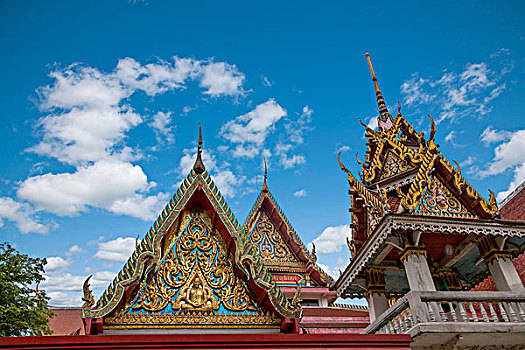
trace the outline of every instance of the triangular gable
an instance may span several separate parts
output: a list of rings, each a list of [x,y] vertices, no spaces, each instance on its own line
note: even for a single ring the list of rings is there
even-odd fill
[[[185,212],[180,228],[169,233],[166,238],[168,246],[164,255],[148,282],[141,287],[137,297],[113,316],[106,319],[107,329],[121,325],[139,324],[143,327],[155,327],[162,324],[170,328],[182,328],[206,325],[210,327],[235,327],[242,326],[248,328],[278,327],[281,322],[280,318],[257,304],[257,300],[250,296],[249,286],[235,273],[232,262],[227,258],[227,247],[219,232],[213,229],[212,219],[203,210],[193,210]]]
[[[202,228],[210,232],[201,242],[215,247],[217,255],[213,261],[215,268],[221,267],[229,277],[234,295],[242,299],[228,298],[230,289],[216,289],[213,295],[215,304],[208,298],[214,307],[215,316],[235,317],[220,307],[228,304],[247,307],[242,315],[253,314],[252,324],[274,326],[277,319],[301,317],[301,310],[293,308],[273,279],[252,244],[244,239],[244,235],[238,233],[242,228],[207,172],[199,173],[192,170],[168,204],[112,283],[111,283],[93,308],[89,305],[82,310],[82,317],[86,319],[104,318],[104,323],[113,322],[113,328],[149,328],[146,324],[158,322],[155,328],[169,328],[176,324],[180,327],[200,327],[205,328],[224,323],[224,319],[214,318],[218,323],[211,322],[210,318],[198,317],[210,314],[211,310],[198,306],[195,300],[209,294],[207,287],[219,283],[214,274],[211,278],[193,264],[188,278],[192,283],[185,286],[184,291],[193,302],[194,309],[182,308],[175,313],[174,309],[182,301],[177,299],[183,289],[168,289],[173,298],[162,301],[171,305],[171,312],[167,305],[163,310],[135,313],[136,307],[143,300],[141,306],[155,301],[144,297],[149,287],[150,292],[162,290],[162,286],[155,284],[159,281],[168,281],[158,277],[159,271],[165,271],[167,264],[173,266],[177,265],[169,258],[173,248],[188,229],[192,218],[206,223]],[[117,324],[116,317],[135,316],[134,327],[125,322]],[[184,266],[194,260],[187,258],[200,253],[192,252],[183,259],[177,254],[179,266]],[[196,317],[185,323],[174,320],[186,312]],[[162,322],[158,321],[161,313],[170,313]]]
[[[462,201],[461,199],[456,197],[436,176],[432,176],[431,180],[425,189],[415,213],[420,215],[439,216],[453,217],[472,218],[480,218],[470,211]]]
[[[401,160],[399,156],[395,154],[392,150],[387,151],[385,159],[383,163],[383,167],[379,176],[379,181],[391,178],[395,176],[406,172],[415,168],[415,166],[408,162]]]
[[[316,255],[310,253],[305,246],[271,193],[265,185],[252,208],[244,225],[246,232],[246,239],[250,240],[269,269],[279,285],[293,285],[297,282],[304,286],[328,286],[333,283],[333,279],[316,264]]]

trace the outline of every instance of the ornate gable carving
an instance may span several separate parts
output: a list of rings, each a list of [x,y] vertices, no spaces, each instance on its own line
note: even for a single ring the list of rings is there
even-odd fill
[[[383,168],[379,180],[386,179],[414,168],[414,166],[412,166],[406,162],[402,160],[396,155],[392,151],[388,151],[383,164]]]
[[[433,176],[422,197],[416,212],[418,214],[436,216],[446,216],[470,218],[476,218],[461,202],[460,200],[453,195],[443,183],[434,176]]]
[[[249,234],[250,240],[258,249],[265,263],[273,264],[283,262],[298,262],[298,260],[290,250],[284,241],[281,235],[268,215],[265,210],[261,210],[255,224]]]
[[[278,327],[281,319],[260,308],[252,298],[246,284],[235,275],[232,262],[227,258],[225,245],[219,233],[211,229],[210,218],[203,212],[185,213],[181,228],[166,239],[170,246],[148,282],[142,284],[136,298],[114,315],[105,319],[108,328],[150,328],[156,325],[165,328],[208,327],[220,328],[235,327]]]

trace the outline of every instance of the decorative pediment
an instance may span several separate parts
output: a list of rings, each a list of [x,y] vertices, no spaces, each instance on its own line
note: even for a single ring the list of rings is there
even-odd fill
[[[156,328],[178,328],[249,327],[277,327],[282,320],[288,321],[283,329],[290,329],[288,320],[301,318],[301,310],[293,307],[278,286],[264,264],[258,252],[246,238],[246,234],[205,168],[201,158],[202,140],[200,134],[197,159],[193,168],[146,235],[134,251],[122,269],[109,285],[95,305],[89,297],[89,284],[84,286],[86,304],[82,309],[82,316],[88,324],[101,321],[105,327],[117,329]]]
[[[451,192],[440,180],[433,176],[426,188],[419,204],[416,214],[435,216],[445,216],[469,218],[477,218],[478,216],[473,214],[462,202],[463,201],[451,193]]]
[[[416,168],[408,162],[403,160],[392,151],[388,150],[386,155],[381,173],[379,177],[379,181],[390,178],[397,175],[401,174],[407,171]]]
[[[246,240],[250,241],[256,249],[278,284],[282,286],[294,286],[298,283],[304,286],[329,286],[334,282],[332,278],[316,264],[316,258],[314,250],[310,253],[305,246],[269,190],[266,183],[266,173],[263,187],[244,225],[246,232]]]
[[[245,282],[238,277],[233,268],[234,262],[228,259],[225,243],[217,229],[213,229],[211,218],[203,211],[186,212],[179,229],[166,237],[169,246],[150,279],[141,286],[136,298],[114,315],[106,319],[107,328],[137,326],[146,328],[162,326],[168,328],[206,327],[217,328],[240,327],[279,327],[281,320],[277,315],[257,305]]]

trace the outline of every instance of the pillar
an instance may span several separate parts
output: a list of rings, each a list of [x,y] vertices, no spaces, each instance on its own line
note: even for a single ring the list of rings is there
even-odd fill
[[[500,250],[498,245],[492,236],[484,236],[479,238],[476,243],[481,255],[489,270],[499,291],[517,291],[524,292],[525,288],[512,261],[512,256],[510,252],[504,250]]]
[[[383,270],[379,268],[370,268],[366,270],[366,277],[367,289],[366,296],[369,308],[369,314],[370,322],[373,322],[382,314],[388,309],[388,301],[386,293],[386,287]]]
[[[421,246],[407,246],[401,254],[401,261],[403,262],[410,290],[413,291],[437,291],[426,259],[427,256],[425,248]]]

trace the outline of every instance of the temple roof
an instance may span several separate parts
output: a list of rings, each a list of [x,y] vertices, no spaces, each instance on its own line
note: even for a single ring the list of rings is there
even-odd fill
[[[378,85],[368,54],[366,55],[370,67],[379,108],[378,131],[364,124],[367,150],[364,163],[357,159],[362,168],[357,178],[344,166],[339,153],[338,160],[341,168],[347,175],[351,205],[351,238],[347,241],[353,260],[335,285],[339,295],[356,278],[361,276],[364,267],[370,264],[387,264],[389,268],[385,271],[385,279],[399,281],[388,286],[397,285],[393,292],[403,292],[405,280],[399,262],[404,245],[390,232],[392,224],[397,229],[408,227],[419,232],[414,244],[424,244],[429,258],[439,268],[444,263],[446,268],[455,268],[465,283],[472,284],[486,273],[486,267],[475,263],[480,259],[478,250],[468,250],[475,246],[469,233],[479,235],[488,233],[492,235],[522,236],[523,225],[510,225],[501,220],[495,194],[489,189],[489,200],[483,198],[463,176],[459,165],[455,160],[449,161],[440,150],[436,140],[437,126],[429,114],[430,132],[427,138],[402,116],[400,102],[396,117],[389,123],[385,124],[386,104]],[[461,261],[444,259],[446,245],[465,249],[465,254]],[[359,295],[357,285],[355,291],[349,289],[345,293]],[[479,267],[475,271],[469,268],[471,264]],[[514,243],[515,238],[508,238]]]
[[[263,187],[252,208],[243,226],[246,235],[245,239],[250,240],[255,244],[266,265],[271,270],[272,274],[281,273],[297,273],[301,275],[307,274],[306,278],[311,279],[314,285],[329,287],[334,282],[332,278],[316,264],[317,258],[315,254],[315,249],[311,254],[307,249],[273,196],[267,185],[267,180],[266,161],[265,163],[265,173]],[[274,233],[278,233],[277,237]]]
[[[378,117],[380,127],[378,131],[372,129],[360,121],[365,128],[365,135],[367,139],[367,149],[364,162],[357,160],[361,167],[360,182],[343,164],[338,154],[338,159],[342,170],[346,173],[350,187],[353,236],[350,242],[353,256],[358,251],[384,215],[391,212],[419,215],[472,218],[489,220],[499,216],[496,200],[492,190],[488,201],[479,194],[463,177],[458,163],[453,160],[456,166],[452,165],[439,149],[439,145],[435,144],[436,126],[433,119],[429,114],[431,129],[430,134],[427,140],[422,132],[417,132],[401,113],[401,104],[399,103],[397,115],[387,127],[381,123],[382,116]],[[374,82],[380,113],[388,112],[367,52],[367,58]]]
[[[181,269],[200,252],[188,250],[184,258],[175,255],[184,253],[175,250],[175,242],[180,240],[181,235],[189,235],[190,239],[182,249],[192,242],[198,242],[209,249],[210,245],[215,245],[213,251],[218,255],[203,268],[209,269],[211,265],[219,264],[220,269],[213,273],[214,281],[203,281],[202,270],[192,273],[187,279],[198,278],[184,289],[195,289],[205,283],[218,288],[223,285],[226,277],[215,280],[220,270],[228,275],[231,281],[235,280],[235,289],[229,292],[219,291],[220,297],[245,295],[251,310],[261,310],[260,315],[281,318],[299,318],[302,310],[294,308],[286,298],[264,264],[258,252],[247,239],[241,226],[205,168],[200,157],[202,140],[199,135],[198,156],[194,166],[145,236],[135,249],[126,263],[95,304],[86,282],[84,290],[84,304],[82,311],[82,318],[106,318],[137,303],[147,287],[158,288],[150,283],[159,274],[167,260],[171,259],[170,265],[179,264]],[[234,302],[240,305],[236,298],[226,302]],[[165,275],[162,283],[167,283]],[[202,252],[207,256],[212,253]],[[200,266],[198,260],[195,266]]]

